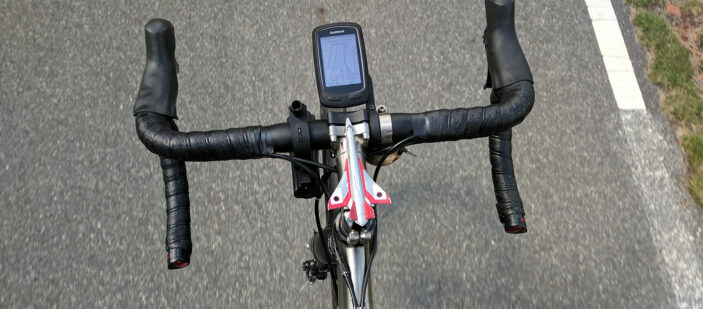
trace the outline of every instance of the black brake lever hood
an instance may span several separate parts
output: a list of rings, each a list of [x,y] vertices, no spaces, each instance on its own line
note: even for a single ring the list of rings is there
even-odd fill
[[[486,83],[484,88],[488,88],[499,89],[520,81],[528,81],[533,82],[533,78],[528,64],[517,38],[514,21],[515,9],[515,5],[514,0],[485,0],[485,4],[487,25],[483,37],[486,53],[488,65],[488,74]]]
[[[178,65],[175,58],[175,37],[173,25],[168,20],[156,18],[149,21],[144,28],[145,32],[146,48],[146,64],[143,75],[133,109],[133,114],[135,115],[141,112],[151,112],[172,118],[177,119],[176,102],[178,90],[178,82],[177,77]]]

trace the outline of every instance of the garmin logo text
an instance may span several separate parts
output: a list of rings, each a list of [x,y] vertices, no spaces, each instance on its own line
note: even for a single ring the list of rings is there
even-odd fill
[[[331,31],[330,34],[334,34],[343,33],[346,31],[342,30],[337,30],[335,31]]]

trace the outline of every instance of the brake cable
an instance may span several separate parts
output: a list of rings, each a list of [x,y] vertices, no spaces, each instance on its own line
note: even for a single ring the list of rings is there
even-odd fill
[[[364,272],[364,275],[362,283],[362,290],[361,307],[365,307],[366,288],[368,284],[369,273],[377,250],[378,244],[377,245],[378,237],[377,239],[378,231],[378,223],[380,215],[378,207],[375,210],[376,228],[373,238],[373,246],[371,247],[369,259],[368,264]],[[380,170],[388,156],[394,152],[397,149],[401,147],[412,145],[412,140],[414,139],[414,135],[404,139],[391,146],[378,151],[372,152],[376,154],[380,153],[384,150],[386,151],[379,161],[374,172],[373,181],[377,181]]]
[[[275,153],[264,155],[270,158],[274,158],[286,160],[291,162],[295,164],[294,161],[295,161],[301,164],[308,164],[323,169],[327,171],[336,173],[338,171],[332,167],[316,162],[309,160],[301,158],[284,155]],[[320,177],[316,174],[310,173],[310,171],[306,170],[314,179]],[[302,168],[305,168],[297,163],[296,165]]]
[[[359,307],[355,292],[353,286],[353,284],[347,262],[337,249],[336,245],[336,241],[335,237],[330,237],[330,248],[335,256],[339,262],[339,265],[342,269],[342,275],[345,279],[349,291],[351,296],[352,303],[354,308],[358,308]]]
[[[410,136],[398,142],[389,148],[383,148],[388,150],[386,150],[386,151],[379,161],[374,172],[373,180],[376,181],[379,174],[380,170],[388,156],[389,156],[397,149],[401,147],[408,146],[412,145],[414,141],[412,141],[416,138],[414,136]]]
[[[327,187],[324,179],[329,177],[332,172],[337,173],[336,169],[320,163],[304,159],[274,153],[265,155],[268,157],[286,160],[300,167],[316,181],[322,190],[322,192],[327,192]],[[330,248],[339,262],[342,269],[342,274],[344,277],[351,295],[353,305],[357,308],[358,302],[355,293],[346,261],[339,253],[336,247],[336,240],[331,236],[330,241],[334,244],[330,244]],[[369,261],[364,273],[362,284],[362,290],[361,307],[365,306],[366,288],[368,284],[368,276],[377,250],[378,220],[379,216],[378,209],[376,209],[376,230],[373,237],[373,246],[371,247]],[[378,154],[385,150],[385,152],[375,169],[374,173],[373,180],[376,181],[384,162],[393,152],[402,147],[411,145],[415,136],[410,136],[389,147],[387,147],[370,153]],[[319,198],[316,198],[314,204],[314,212],[317,228],[321,238],[325,240],[323,234],[319,213]],[[326,171],[321,177],[313,170],[308,165],[324,169]]]
[[[332,173],[337,173],[336,169],[313,161],[274,153],[266,155],[268,157],[286,160],[300,167],[314,179],[320,187],[325,194],[327,191],[326,181]],[[314,212],[316,223],[321,239],[326,243],[326,241],[321,224],[319,213],[319,202],[320,198],[316,196],[314,204]],[[332,277],[333,283],[334,297],[333,302],[336,309],[337,305],[337,299],[338,289],[336,283],[336,276],[331,269],[329,271]],[[321,177],[313,170],[304,164],[308,164],[327,170]],[[331,261],[328,250],[325,250],[328,261]],[[348,285],[352,284],[349,278],[347,281]],[[353,288],[350,290],[353,296]]]

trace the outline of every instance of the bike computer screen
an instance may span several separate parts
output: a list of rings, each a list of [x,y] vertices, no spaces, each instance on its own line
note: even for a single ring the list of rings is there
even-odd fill
[[[362,32],[359,24],[349,23],[338,23],[317,27],[313,32],[313,44],[317,83],[320,100],[324,106],[341,108],[354,106],[365,103],[369,97],[370,87],[367,86],[368,80],[366,61]]]

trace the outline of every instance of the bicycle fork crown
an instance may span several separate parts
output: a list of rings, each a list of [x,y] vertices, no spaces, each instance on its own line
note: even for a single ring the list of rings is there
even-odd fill
[[[357,142],[357,135],[361,135],[362,140],[368,140],[369,136],[369,128],[368,123],[364,122],[353,125],[350,119],[346,118],[344,127],[330,125],[330,137],[333,142],[337,142],[339,136],[344,138],[340,140],[340,156],[345,156],[344,163],[344,171],[335,190],[333,192],[328,202],[328,209],[335,209],[344,207],[350,211],[350,219],[360,226],[365,226],[369,219],[375,219],[373,207],[376,204],[391,204],[390,198],[384,190],[378,185],[373,180],[365,169],[361,160],[360,147]]]

